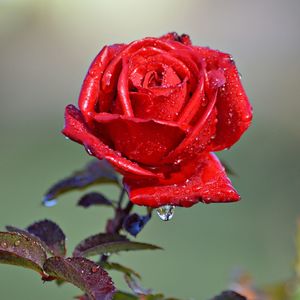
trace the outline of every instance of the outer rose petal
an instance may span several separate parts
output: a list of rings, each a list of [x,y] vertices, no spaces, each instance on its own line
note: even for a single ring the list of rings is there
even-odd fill
[[[100,114],[95,114],[94,119],[102,125],[104,129],[108,132],[116,150],[119,151],[127,157],[139,163],[150,165],[159,165],[163,157],[171,151],[182,140],[185,135],[185,131],[184,128],[179,127],[177,123],[172,122],[147,119],[134,118],[115,114],[99,113]]]
[[[111,46],[105,46],[95,58],[90,66],[83,83],[80,94],[78,102],[79,102],[79,107],[84,116],[85,120],[88,121],[90,120],[89,116],[89,112],[93,112],[96,104],[98,100],[100,91],[100,82],[104,71],[106,67],[113,57],[123,49],[125,45],[120,44],[116,44]],[[100,107],[105,112],[109,104],[110,105],[108,97],[102,94],[101,96]]]
[[[68,105],[66,108],[65,119],[65,127],[62,132],[66,136],[75,141],[85,146],[86,149],[93,155],[99,159],[103,159],[104,158],[112,164],[121,174],[134,176],[159,177],[159,174],[155,174],[139,166],[135,163],[130,161],[123,157],[118,153],[106,145],[97,137],[93,135],[87,126],[81,113],[76,107],[72,105]]]
[[[182,170],[179,171],[180,174],[175,174],[170,178],[166,180],[155,181],[151,180],[137,180],[125,176],[124,181],[126,189],[132,202],[138,205],[143,205],[153,207],[159,207],[165,205],[171,205],[189,207],[199,202],[209,203],[218,202],[231,202],[238,201],[240,197],[233,187],[230,180],[227,176],[223,167],[217,157],[212,153],[207,153],[199,156],[197,161],[190,162],[190,165],[185,165]],[[188,171],[193,170],[194,172],[188,179],[180,183],[174,183],[174,178],[179,177],[185,172],[185,168]]]
[[[247,96],[241,83],[237,69],[230,55],[214,50],[207,48],[199,47],[195,47],[197,50],[200,56],[205,57],[208,70],[212,70],[220,68],[224,69],[224,75],[227,82],[219,89],[219,93],[216,105],[218,112],[218,120],[216,136],[211,145],[210,151],[219,151],[232,146],[241,136],[251,124],[252,116],[252,109]]]

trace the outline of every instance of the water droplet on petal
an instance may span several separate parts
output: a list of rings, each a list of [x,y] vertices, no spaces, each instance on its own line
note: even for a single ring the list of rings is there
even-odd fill
[[[175,206],[171,205],[164,205],[166,206],[162,206],[156,209],[156,211],[161,220],[165,221],[169,221],[173,217],[175,209]]]
[[[93,154],[92,150],[88,147],[86,146],[85,145],[85,149],[88,154],[92,156]]]
[[[14,243],[14,244],[16,247],[19,246],[21,242],[19,241],[21,240],[16,240]]]
[[[178,159],[173,163],[177,165],[181,163],[183,159]]]
[[[208,104],[208,100],[205,98],[203,98],[201,105],[204,107]]]
[[[247,122],[249,122],[250,121],[252,117],[251,113],[247,113],[249,114],[244,114],[242,117],[242,121]]]
[[[66,136],[65,137],[66,140],[70,140],[70,138]]]
[[[47,197],[46,196],[43,200],[43,205],[47,207],[52,207],[56,205],[57,204],[57,200],[55,199],[50,199]]]

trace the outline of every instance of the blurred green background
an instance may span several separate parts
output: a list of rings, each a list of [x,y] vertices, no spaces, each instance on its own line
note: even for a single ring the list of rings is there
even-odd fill
[[[0,159],[0,229],[9,223],[23,228],[35,220],[49,218],[61,225],[68,237],[69,251],[81,239],[102,229],[111,211],[105,208],[83,209],[75,206],[80,193],[72,193],[61,198],[57,206],[48,209],[41,206],[42,195],[52,183],[84,165],[89,159],[82,147],[65,140],[60,131],[63,126],[64,105],[76,102],[83,78],[92,59],[105,44],[127,42],[147,36],[159,36],[170,31],[190,34],[194,44],[216,48],[232,54],[242,75],[242,80],[254,108],[253,125],[239,143],[231,149],[220,154],[239,175],[232,180],[243,199],[240,203],[224,205],[197,205],[189,209],[177,209],[172,221],[164,223],[155,216],[140,235],[139,239],[161,245],[165,251],[120,254],[115,259],[142,273],[144,286],[186,299],[206,299],[227,287],[233,269],[237,267],[250,271],[258,285],[285,279],[291,275],[294,256],[294,237],[296,220],[300,212],[299,190],[300,178],[299,156],[300,70],[300,17],[300,1],[273,1],[156,0],[68,0],[62,1],[0,0],[0,132],[1,136]],[[68,284],[58,288],[53,283],[41,284],[39,276],[28,270],[0,264],[0,281],[1,299],[70,299],[81,292]],[[111,273],[118,286],[125,288],[121,276]],[[115,192],[110,186],[103,191],[110,195]]]

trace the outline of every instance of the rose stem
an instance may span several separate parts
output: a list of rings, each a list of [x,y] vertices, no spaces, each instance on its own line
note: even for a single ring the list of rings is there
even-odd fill
[[[113,219],[108,220],[107,223],[106,228],[108,228],[109,223],[113,223],[114,224],[113,229],[109,232],[106,233],[113,234],[119,234],[119,233],[122,228],[123,223],[126,217],[128,216],[134,205],[129,199],[124,209],[121,208],[121,203],[123,202],[125,194],[125,189],[123,188],[120,193],[118,203],[118,207],[115,211],[115,215]],[[107,255],[103,254],[100,259],[100,263],[106,262],[109,258],[109,255]]]

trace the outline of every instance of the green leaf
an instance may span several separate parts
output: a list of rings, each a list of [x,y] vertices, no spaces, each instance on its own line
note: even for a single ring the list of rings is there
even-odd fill
[[[145,300],[175,300],[177,299],[167,298],[169,299],[164,298],[164,295],[162,294],[156,294],[154,295],[147,295],[145,298]]]
[[[36,240],[17,232],[0,232],[0,263],[10,264],[20,266],[34,270],[44,275],[43,270],[43,265],[47,258],[45,250],[41,244]]]
[[[54,199],[63,194],[70,191],[86,188],[94,184],[103,183],[111,183],[119,185],[117,174],[111,166],[106,160],[94,160],[88,164],[87,164],[85,168],[81,170],[76,172],[70,176],[61,180],[53,185],[46,193],[43,200],[43,204],[46,206],[53,206],[55,203]]]
[[[87,259],[83,258],[73,258],[51,257],[46,261],[44,265],[44,269],[49,275],[61,280],[69,282],[76,286],[85,292],[91,300],[108,300],[112,299],[115,289],[114,285],[108,273],[95,263]]]
[[[130,268],[124,266],[120,264],[111,262],[102,262],[101,265],[104,269],[108,270],[112,270],[120,272],[124,274],[131,275],[133,275],[138,278],[141,279],[141,278],[140,274],[136,272]]]
[[[125,292],[119,291],[117,291],[114,296],[113,299],[114,300],[140,300],[138,299],[140,298],[135,295],[130,294]]]

